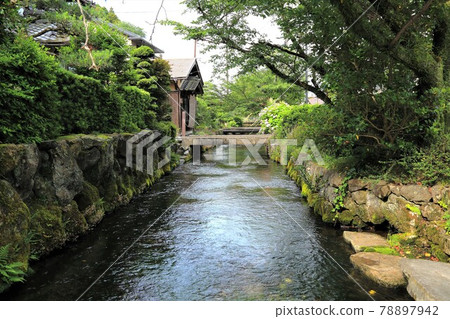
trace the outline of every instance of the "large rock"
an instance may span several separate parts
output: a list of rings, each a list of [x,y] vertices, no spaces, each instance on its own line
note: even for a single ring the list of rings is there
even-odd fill
[[[387,202],[379,201],[383,204],[381,204],[381,208],[386,218],[390,224],[396,228],[401,232],[410,233],[417,233],[417,227],[423,220],[422,216],[410,211],[406,206],[412,204],[404,198],[400,196],[395,195],[395,193],[390,195]]]
[[[384,202],[370,192],[366,191],[359,191],[352,193],[352,196],[346,198],[344,202],[345,207],[351,211],[361,219],[365,223],[371,223],[377,225],[382,223],[386,220],[385,213],[385,202]],[[357,201],[362,204],[360,205],[356,202]]]
[[[337,197],[336,188],[332,187],[328,186],[330,187],[326,187],[324,193],[325,193],[325,197],[329,202],[333,203],[336,197]]]
[[[450,264],[446,263],[436,262],[426,260],[402,259],[400,262],[400,267],[408,281],[407,289],[409,293],[415,300],[424,301],[450,301]]]
[[[436,186],[431,187],[431,194],[434,202],[436,203],[442,200],[443,200],[445,193],[447,193],[449,192],[449,188],[441,184],[434,185]]]
[[[0,247],[9,244],[13,244],[15,248],[14,252],[13,261],[28,262],[29,248],[29,243],[28,239],[29,234],[30,212],[28,208],[11,184],[4,180],[0,180]]]
[[[62,206],[66,206],[71,203],[76,195],[82,191],[83,187],[83,174],[81,170],[78,166],[76,160],[70,152],[68,145],[65,141],[60,141],[54,149],[49,150],[50,156],[52,163],[52,180],[56,196]]]
[[[351,196],[354,201],[359,205],[365,204],[367,201],[367,196],[368,192],[363,190],[359,190],[361,191],[356,191],[351,193]]]
[[[117,138],[108,136],[101,138],[94,138],[92,137],[86,140],[83,140],[83,147],[77,157],[77,162],[83,172],[85,178],[88,182],[97,187],[101,186],[105,182],[115,178],[114,173],[114,167],[117,145]]]
[[[387,183],[384,181],[379,181],[373,188],[373,194],[379,198],[383,200],[386,200],[391,193],[391,190]]]
[[[76,161],[73,153],[67,141],[63,140],[57,141],[49,141],[38,144],[40,152],[40,165],[39,170],[35,179],[35,183],[34,190],[36,197],[48,203],[57,202],[62,206],[66,206],[70,204],[74,198],[83,189],[83,174]]]
[[[450,236],[442,226],[442,222],[429,222],[422,226],[422,231],[425,235],[428,240],[433,243],[437,245],[441,248],[444,253],[450,256]]]
[[[428,188],[423,186],[417,185],[405,185],[400,188],[400,195],[404,197],[406,199],[412,202],[417,203],[426,203],[430,201],[432,197],[431,193],[428,189]]]
[[[407,285],[400,266],[401,257],[397,256],[387,255],[371,252],[361,252],[350,256],[350,259],[353,265],[369,278],[375,282],[383,286],[393,288]]]
[[[365,181],[360,179],[350,179],[348,182],[348,189],[350,192],[354,192],[359,190],[363,190],[367,189],[369,184]]]
[[[357,252],[361,251],[363,247],[389,247],[387,240],[383,237],[377,234],[364,232],[358,232],[344,231],[343,236],[344,240],[352,245],[353,249]]]
[[[421,208],[422,215],[430,221],[438,221],[443,220],[443,217],[445,213],[443,209],[437,205],[436,205],[432,203],[427,204]]]
[[[19,145],[7,144],[5,145],[0,145],[0,175],[11,183],[11,184],[19,193],[23,199],[27,199],[32,193],[34,182],[34,178],[39,165],[39,155],[37,147],[31,144],[25,144]]]
[[[344,178],[341,174],[337,173],[333,173],[329,178],[329,182],[332,187],[339,187],[342,183]]]

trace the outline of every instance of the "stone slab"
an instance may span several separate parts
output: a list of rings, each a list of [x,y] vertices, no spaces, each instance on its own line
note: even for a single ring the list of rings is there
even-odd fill
[[[350,256],[351,263],[366,276],[375,282],[386,287],[393,288],[403,286],[407,283],[400,266],[400,261],[404,258],[397,256],[380,254],[373,252],[360,252]]]
[[[400,263],[401,268],[408,281],[407,289],[409,294],[416,300],[421,301],[450,301],[450,264],[441,262],[436,262],[427,260],[409,259],[402,259]]]
[[[371,233],[360,232],[344,231],[343,236],[345,241],[351,244],[356,253],[362,251],[362,247],[389,247],[387,240],[383,237],[377,234]]]

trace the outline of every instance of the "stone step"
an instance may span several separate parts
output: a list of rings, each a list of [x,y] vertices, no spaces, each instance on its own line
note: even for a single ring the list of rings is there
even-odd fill
[[[371,233],[360,232],[344,231],[343,236],[345,241],[351,244],[355,252],[361,252],[363,247],[389,247],[389,244],[385,238],[377,234]]]
[[[403,286],[407,283],[400,266],[400,261],[404,258],[397,256],[387,255],[371,252],[360,252],[350,256],[350,259],[353,265],[358,269],[366,276],[375,282],[386,287],[393,288]]]
[[[411,259],[402,259],[400,263],[401,270],[402,270],[408,281],[407,289],[409,294],[416,300],[421,301],[450,301],[450,264],[441,262],[436,262],[427,260]]]

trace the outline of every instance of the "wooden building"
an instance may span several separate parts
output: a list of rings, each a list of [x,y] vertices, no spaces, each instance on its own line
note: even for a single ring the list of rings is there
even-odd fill
[[[184,110],[186,113],[186,129],[188,132],[193,130],[196,124],[197,96],[203,94],[203,87],[204,83],[201,74],[197,60],[194,58],[190,59],[167,59],[171,67],[170,76],[171,74],[171,90],[169,100],[172,107],[172,120],[180,130],[182,127],[182,114]]]

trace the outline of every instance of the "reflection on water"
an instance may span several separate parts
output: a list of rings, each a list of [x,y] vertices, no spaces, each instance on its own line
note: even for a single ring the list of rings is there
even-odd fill
[[[227,147],[222,147],[218,155],[210,151],[210,159],[200,165],[186,164],[167,176],[150,191],[109,216],[92,232],[73,244],[34,265],[35,275],[30,276],[26,283],[14,287],[1,297],[10,300],[74,300],[102,274],[127,247],[151,225],[156,224],[84,295],[83,300],[370,300],[365,290],[377,290],[375,298],[383,300],[410,300],[405,290],[387,290],[363,278],[353,270],[349,262],[350,248],[343,242],[341,232],[322,224],[302,202],[298,188],[284,173],[282,167],[270,162],[264,167],[253,163],[247,166],[229,165],[227,158]],[[237,149],[237,160],[242,163],[248,155],[245,149]],[[346,273],[325,253],[324,249],[344,268]],[[346,271],[362,285],[362,290],[349,276]]]

